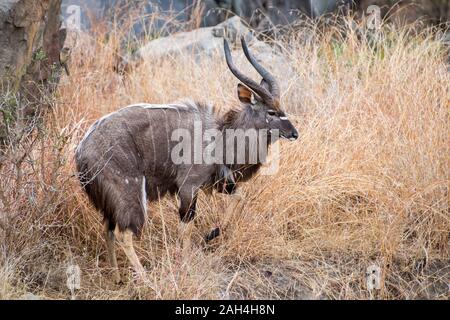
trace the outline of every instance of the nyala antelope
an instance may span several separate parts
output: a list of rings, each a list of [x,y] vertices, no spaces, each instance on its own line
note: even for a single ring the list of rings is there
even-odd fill
[[[147,208],[147,201],[154,201],[168,193],[178,196],[181,225],[186,225],[194,218],[196,211],[196,201],[199,190],[216,190],[226,193],[233,193],[238,182],[245,181],[254,175],[262,165],[262,158],[255,163],[222,162],[222,164],[190,163],[175,164],[171,157],[171,150],[178,143],[170,140],[171,132],[178,129],[194,130],[194,121],[201,121],[203,130],[214,129],[223,132],[228,129],[240,129],[267,130],[269,137],[272,131],[277,129],[281,137],[293,140],[298,139],[298,133],[281,108],[280,101],[280,88],[274,77],[262,66],[256,60],[250,52],[244,39],[241,39],[244,54],[263,79],[259,84],[239,71],[233,63],[228,42],[224,41],[225,59],[230,70],[240,82],[237,87],[238,97],[242,105],[229,111],[222,117],[216,116],[211,109],[199,103],[187,102],[163,105],[147,104],[136,104],[121,109],[97,120],[88,130],[76,149],[75,160],[80,181],[90,200],[98,211],[103,213],[108,256],[113,269],[115,282],[121,282],[115,251],[115,240],[118,240],[134,270],[144,279],[144,269],[135,252],[133,245],[133,235],[139,236],[144,224]]]

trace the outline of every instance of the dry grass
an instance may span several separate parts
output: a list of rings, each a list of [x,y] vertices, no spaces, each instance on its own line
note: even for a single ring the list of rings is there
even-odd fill
[[[276,176],[260,176],[241,187],[247,199],[234,210],[226,210],[230,200],[223,195],[200,196],[198,217],[191,252],[184,255],[180,247],[176,202],[171,197],[149,205],[149,216],[137,250],[155,290],[134,282],[124,255],[119,253],[119,263],[128,281],[121,287],[114,286],[109,275],[100,216],[87,201],[74,174],[73,151],[88,126],[97,118],[132,102],[170,102],[184,97],[213,102],[221,111],[237,104],[234,79],[220,56],[197,62],[189,56],[146,64],[125,78],[113,72],[114,54],[119,39],[113,34],[93,40],[81,39],[74,51],[70,77],[61,86],[55,108],[39,132],[39,139],[28,151],[23,163],[12,160],[1,165],[0,298],[17,298],[28,292],[47,298],[65,299],[71,296],[66,287],[66,266],[77,263],[82,269],[82,287],[76,296],[87,299],[131,299],[303,298],[362,299],[449,298],[449,140],[450,74],[447,70],[445,49],[428,31],[417,35],[409,34],[406,28],[385,28],[375,43],[344,26],[323,32],[316,28],[307,42],[300,35],[288,37],[290,48],[285,53],[295,71],[292,77],[283,81],[283,103],[299,129],[301,138],[296,143],[282,143],[281,169]],[[381,289],[370,292],[366,287],[366,268],[373,264],[379,265],[382,273]],[[199,238],[216,225],[223,227],[223,235],[208,247]],[[272,70],[280,78],[286,77],[283,70]],[[11,154],[20,154],[26,149],[16,148]]]

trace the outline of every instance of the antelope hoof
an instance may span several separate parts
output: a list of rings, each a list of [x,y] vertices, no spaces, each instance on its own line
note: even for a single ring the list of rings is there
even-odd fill
[[[121,275],[114,275],[114,281],[115,285],[119,285],[119,286],[124,284],[120,276]]]
[[[241,190],[242,189],[238,189],[234,191],[231,195],[231,197],[235,200],[244,200],[244,196]]]
[[[214,229],[210,232],[210,233],[206,235],[205,239],[206,243],[208,243],[220,235],[220,228],[218,227]]]

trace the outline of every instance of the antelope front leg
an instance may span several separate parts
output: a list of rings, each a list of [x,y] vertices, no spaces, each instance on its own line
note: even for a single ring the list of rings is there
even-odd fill
[[[226,220],[223,224],[225,227],[232,216],[233,212],[235,212],[245,201],[240,189],[235,189],[233,185],[233,192],[229,194],[228,200],[228,204],[225,210],[225,215],[224,215]],[[208,243],[220,235],[221,231],[222,230],[218,227],[214,228],[210,233],[205,236],[205,242]]]
[[[196,213],[197,191],[193,188],[186,187],[179,190],[180,204],[179,212],[180,218],[183,223],[188,223],[194,219]]]
[[[233,215],[233,214],[236,210],[240,209],[242,210],[245,203],[245,199],[240,189],[237,189],[233,194],[228,197],[228,202],[227,206],[225,210],[225,216],[226,222],[224,223],[225,225],[228,223],[229,219],[232,219]]]
[[[133,242],[133,233],[131,230],[127,229],[123,232],[116,228],[115,232],[118,240],[127,257],[130,262],[140,281],[146,282],[145,270],[140,261],[134,249]]]
[[[196,189],[187,187],[179,190],[180,204],[179,212],[181,223],[179,229],[180,235],[182,240],[183,254],[186,254],[191,246],[191,236],[194,225],[191,221],[195,218],[196,210],[197,193]]]

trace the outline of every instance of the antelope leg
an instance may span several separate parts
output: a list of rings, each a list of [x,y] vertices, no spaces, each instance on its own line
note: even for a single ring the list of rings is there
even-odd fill
[[[110,266],[113,268],[113,278],[115,283],[118,284],[121,282],[120,274],[119,272],[116,254],[115,249],[115,235],[113,230],[110,230],[108,221],[106,221],[104,225],[105,231],[105,235],[107,247],[108,258]]]
[[[188,257],[190,249],[191,249],[191,242],[192,232],[194,228],[194,223],[189,223],[181,222],[179,226],[179,232],[181,239],[182,245],[182,249],[183,257]]]
[[[242,210],[243,206],[245,203],[245,199],[243,195],[239,189],[235,191],[236,192],[228,197],[227,197],[229,201],[228,202],[227,200],[228,204],[225,210],[225,217],[226,221],[225,221],[224,225],[227,225],[228,221],[233,218],[233,213],[240,208]]]
[[[135,251],[133,244],[133,232],[128,229],[122,232],[116,228],[116,235],[118,239],[120,244],[137,275],[140,280],[146,281],[145,270],[140,261]]]
[[[205,236],[205,242],[208,243],[220,235],[220,229],[221,228],[217,227],[214,229],[209,233]]]
[[[225,210],[225,217],[226,221],[223,225],[227,225],[229,219],[231,219],[233,212],[234,212],[241,206],[245,203],[245,200],[240,190],[241,189],[236,189],[234,188],[232,193],[229,194],[228,199],[228,204]],[[216,227],[207,234],[204,239],[206,243],[208,243],[220,235],[221,231],[221,228],[217,227]]]

